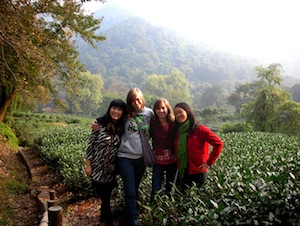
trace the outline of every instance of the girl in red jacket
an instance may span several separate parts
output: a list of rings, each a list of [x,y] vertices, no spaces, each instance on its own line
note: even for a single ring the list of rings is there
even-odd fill
[[[222,140],[206,126],[197,123],[195,115],[189,105],[183,102],[177,104],[174,109],[175,117],[175,126],[178,130],[175,140],[175,148],[177,156],[177,164],[179,171],[179,184],[185,188],[184,184],[185,185],[191,186],[194,181],[198,186],[202,186],[207,177],[208,170],[216,161],[220,155],[222,150],[223,144]],[[212,146],[212,150],[210,152],[210,146]]]

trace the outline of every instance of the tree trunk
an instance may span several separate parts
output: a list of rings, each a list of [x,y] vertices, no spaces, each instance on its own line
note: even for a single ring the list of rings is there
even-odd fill
[[[0,123],[2,123],[4,119],[4,117],[9,106],[12,102],[17,94],[17,89],[15,88],[13,88],[11,95],[6,99],[4,103],[1,107],[0,112]]]

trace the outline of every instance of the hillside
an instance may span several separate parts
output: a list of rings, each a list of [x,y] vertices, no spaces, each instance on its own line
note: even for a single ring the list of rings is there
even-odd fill
[[[77,38],[77,44],[80,55],[80,59],[86,66],[87,70],[94,74],[101,74],[105,81],[105,86],[109,87],[110,83],[118,81],[127,88],[134,86],[142,86],[145,77],[152,74],[159,74],[168,75],[172,70],[177,69],[183,72],[188,80],[196,85],[204,83],[208,83],[216,85],[222,85],[231,91],[236,83],[249,81],[254,79],[253,72],[254,67],[260,65],[257,61],[211,49],[202,43],[197,43],[186,38],[169,29],[152,25],[141,18],[133,15],[117,6],[107,5],[95,13],[95,17],[99,18],[104,17],[100,32],[106,36],[106,40],[102,42],[97,43],[98,51],[93,49],[81,40]]]

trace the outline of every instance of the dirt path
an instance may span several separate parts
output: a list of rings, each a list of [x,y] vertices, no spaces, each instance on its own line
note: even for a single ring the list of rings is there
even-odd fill
[[[44,162],[36,151],[31,149],[20,148],[19,153],[11,150],[2,142],[0,142],[0,188],[2,192],[0,192],[0,203],[3,203],[0,207],[0,226],[4,225],[9,226],[38,226],[43,218],[43,212],[38,198],[44,198],[44,201],[50,199],[48,191],[53,190],[55,191],[57,199],[57,204],[63,208],[63,225],[74,226],[94,226],[99,225],[100,212],[99,209],[101,204],[99,198],[92,198],[85,200],[72,201],[71,196],[63,185],[61,177],[52,173],[52,172]],[[8,193],[3,192],[9,190],[3,187],[11,185],[8,184],[23,184],[27,189],[18,192]],[[122,225],[118,222],[115,222],[115,226]],[[10,210],[8,214],[6,214],[5,208]],[[45,197],[41,196],[41,191],[43,191]],[[7,181],[14,181],[8,183]]]
[[[28,186],[31,180],[30,175],[27,170],[25,166],[18,156],[16,151],[12,151],[4,142],[0,142],[0,225],[15,226],[34,226],[39,225],[39,220],[41,217],[37,204],[36,199],[32,196],[31,191]]]
[[[20,151],[22,157],[26,163],[31,174],[32,181],[30,186],[31,190],[31,194],[35,194],[42,202],[46,203],[50,198],[49,194],[50,190],[54,190],[57,198],[56,203],[63,208],[63,224],[70,226],[76,226],[87,225],[91,226],[95,225],[99,225],[100,211],[99,213],[100,202],[97,198],[93,198],[86,200],[72,201],[72,196],[65,187],[62,183],[62,179],[59,175],[55,175],[48,167],[43,161],[39,155],[35,150],[22,148]]]

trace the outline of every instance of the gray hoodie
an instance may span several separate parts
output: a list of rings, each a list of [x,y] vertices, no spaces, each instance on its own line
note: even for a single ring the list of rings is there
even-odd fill
[[[150,132],[149,134],[151,118],[154,114],[153,110],[147,107],[144,107],[141,111],[136,113],[135,117],[128,117],[126,120],[124,128],[124,134],[123,134],[121,139],[121,143],[118,149],[117,154],[118,157],[123,157],[133,159],[137,159],[142,157],[143,156],[143,152],[140,137],[138,130],[138,126],[136,120],[138,121],[146,135],[146,137],[150,138]]]

